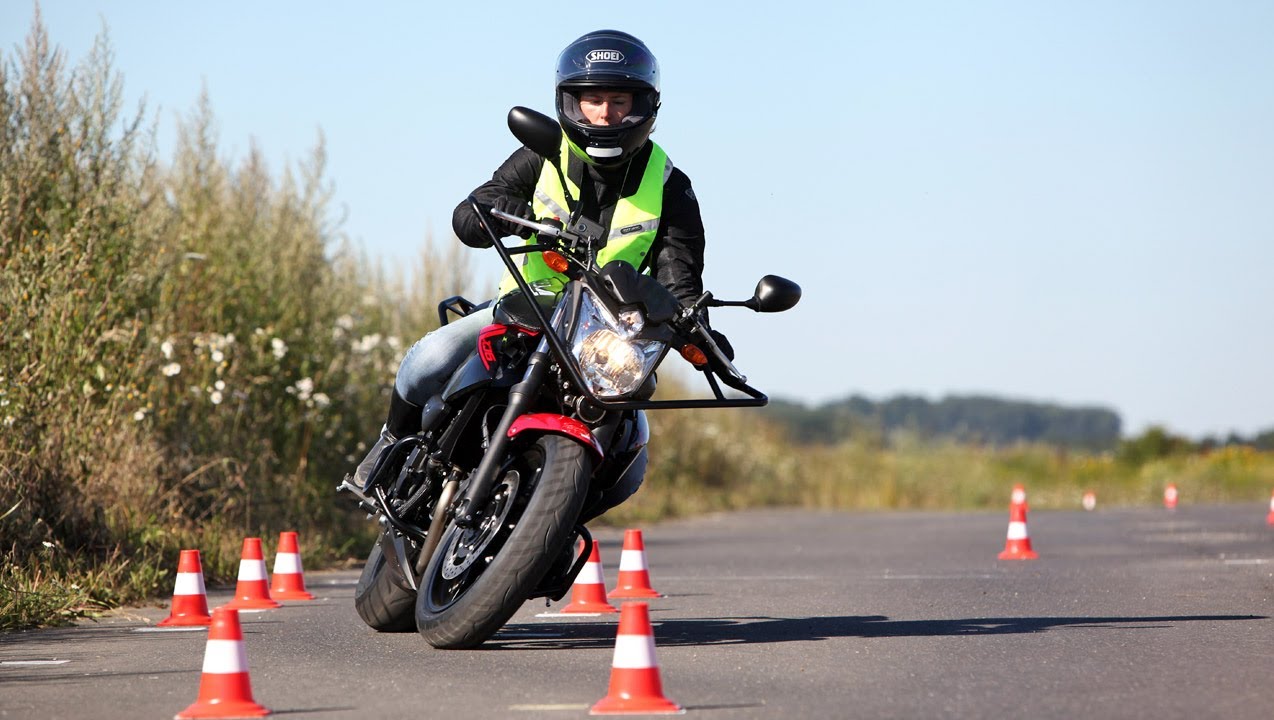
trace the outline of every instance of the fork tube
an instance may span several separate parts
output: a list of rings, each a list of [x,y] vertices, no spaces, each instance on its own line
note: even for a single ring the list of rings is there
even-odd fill
[[[551,363],[546,339],[542,338],[536,351],[530,358],[524,379],[510,389],[509,402],[495,430],[489,440],[489,444],[478,467],[474,472],[470,483],[456,514],[456,523],[462,527],[472,527],[477,523],[476,508],[484,504],[494,484],[497,470],[502,462],[509,440],[507,435],[512,423],[528,409],[543,383]]]

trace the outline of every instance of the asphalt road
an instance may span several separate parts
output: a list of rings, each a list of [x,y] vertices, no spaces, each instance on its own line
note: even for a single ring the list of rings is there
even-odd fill
[[[650,603],[664,694],[704,718],[1274,718],[1274,528],[1266,527],[1264,504],[1241,506],[1031,513],[1028,525],[1038,561],[1001,561],[1008,514],[758,512],[718,516],[643,528],[653,586],[669,596]],[[523,718],[530,720],[581,717],[606,694],[615,642],[616,619],[544,617],[543,601],[526,604],[505,629],[479,651],[434,651],[415,634],[377,634],[362,625],[351,607],[356,572],[310,573],[306,584],[320,599],[241,616],[254,698],[280,716],[300,718]],[[145,607],[73,628],[0,635],[0,718],[170,718],[197,698],[206,632],[148,632],[168,611]],[[607,582],[616,581],[621,531],[598,531]],[[210,606],[228,601],[234,588],[211,588]]]

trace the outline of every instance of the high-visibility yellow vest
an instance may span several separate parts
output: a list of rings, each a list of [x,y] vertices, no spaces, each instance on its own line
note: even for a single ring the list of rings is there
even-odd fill
[[[607,232],[605,245],[598,253],[597,262],[600,267],[615,259],[622,260],[640,269],[655,239],[661,215],[664,185],[673,168],[664,151],[652,141],[652,150],[636,193],[618,200]],[[532,206],[536,218],[556,217],[565,222],[569,219],[566,196],[557,172],[550,162],[545,162],[536,186]],[[554,276],[565,280],[565,276],[550,269],[543,261],[540,253],[523,254],[522,276],[528,283]],[[517,287],[514,279],[507,271],[500,285],[498,296],[504,295]],[[566,169],[571,152],[564,136],[561,148],[561,167]],[[579,199],[580,189],[566,176],[571,196]],[[534,234],[527,242],[538,242]]]

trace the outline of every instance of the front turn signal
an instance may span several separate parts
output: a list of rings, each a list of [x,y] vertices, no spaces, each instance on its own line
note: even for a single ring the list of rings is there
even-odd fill
[[[680,352],[683,358],[695,366],[707,365],[707,357],[701,349],[692,344],[687,344],[681,348]]]
[[[542,258],[546,265],[552,270],[558,273],[563,273],[568,269],[569,264],[566,258],[557,252],[551,250],[542,252]]]

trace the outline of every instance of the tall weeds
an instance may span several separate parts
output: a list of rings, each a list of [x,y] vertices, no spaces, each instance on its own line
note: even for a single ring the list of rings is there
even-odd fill
[[[469,273],[463,255],[438,253],[427,243],[412,287],[357,254],[332,221],[321,137],[309,159],[276,175],[255,146],[236,164],[219,156],[215,117],[206,96],[181,123],[172,162],[159,162],[144,110],[121,113],[122,79],[112,70],[110,45],[103,35],[86,58],[71,69],[37,17],[21,53],[0,68],[0,498],[0,543],[7,564],[0,578],[0,627],[28,623],[33,593],[11,579],[41,577],[44,589],[73,586],[83,603],[111,603],[161,593],[177,548],[200,547],[212,582],[233,573],[239,539],[289,528],[304,530],[316,563],[343,551],[350,528],[331,491],[383,419],[389,384],[405,346],[438,322],[414,300],[462,292]]]

